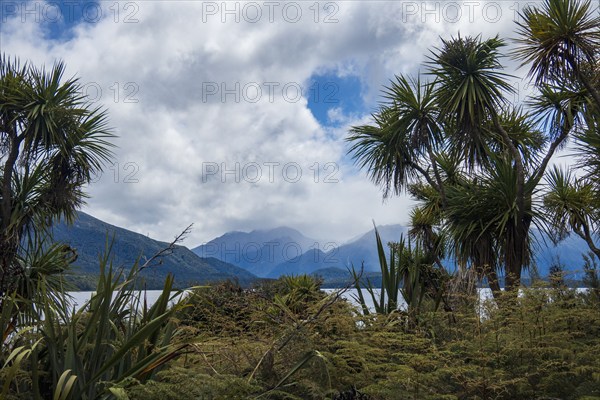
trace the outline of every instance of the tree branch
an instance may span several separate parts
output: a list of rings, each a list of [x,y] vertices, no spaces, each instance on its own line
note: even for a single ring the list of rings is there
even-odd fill
[[[3,230],[6,230],[10,223],[10,219],[12,206],[12,198],[13,196],[11,188],[12,180],[12,176],[19,154],[19,147],[22,139],[17,138],[16,123],[15,122],[8,133],[10,145],[10,149],[9,154],[3,169],[2,194],[2,226]]]
[[[573,229],[576,234],[586,241],[587,244],[591,251],[600,259],[600,249],[596,247],[591,236],[589,227],[585,222],[583,225],[582,223],[583,233],[580,228],[575,228]]]
[[[433,151],[430,144],[428,142],[427,147],[428,153],[435,177],[438,185],[438,189],[440,193],[442,202],[442,207],[445,209],[447,205],[447,200],[444,185],[442,181],[441,176],[439,172]]]
[[[438,191],[442,190],[438,186],[437,184],[431,177],[422,167],[417,164],[413,162],[410,162],[410,165],[422,175],[430,185]]]
[[[571,129],[572,128],[568,128],[564,127],[561,130],[561,134],[555,140],[551,145],[547,153],[542,162],[538,168],[538,171],[534,175],[532,179],[536,184],[540,181],[544,174],[550,160],[554,154],[556,150],[560,145],[567,137]]]
[[[191,224],[186,228],[178,235],[177,235],[173,241],[169,243],[167,247],[162,249],[155,254],[149,259],[139,268],[139,272],[147,268],[162,264],[162,259],[163,257],[171,255],[175,249],[178,243],[184,240],[186,236],[190,233],[193,224]],[[158,260],[157,264],[151,264],[157,260]]]
[[[517,176],[517,202],[519,219],[522,219],[524,212],[524,208],[525,204],[524,199],[524,168],[522,159],[518,149],[514,144],[506,131],[501,125],[497,114],[494,113],[493,120],[494,125],[503,138],[514,160]]]

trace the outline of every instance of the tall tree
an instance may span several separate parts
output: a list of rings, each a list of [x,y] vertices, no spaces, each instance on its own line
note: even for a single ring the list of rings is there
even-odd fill
[[[43,233],[56,218],[72,219],[85,198],[83,187],[111,156],[111,145],[108,140],[114,135],[108,130],[105,111],[92,107],[87,103],[77,79],[63,79],[65,68],[63,63],[57,63],[48,71],[44,68],[39,69],[27,63],[21,65],[19,61],[2,54],[0,61],[0,297],[21,287],[19,283],[30,271],[29,256],[35,251],[30,248],[28,257],[23,246],[35,246]],[[72,258],[72,253],[66,246],[59,249],[54,248],[54,260],[62,260],[63,264]]]
[[[570,134],[581,129],[586,112],[596,104],[595,88],[598,82],[592,72],[597,64],[600,33],[600,19],[593,16],[589,1],[563,0],[546,0],[540,7],[526,8],[522,15],[514,57],[531,67],[529,74],[537,90],[527,104],[527,110],[510,106],[506,96],[513,90],[503,69],[500,50],[506,45],[500,38],[458,37],[442,41],[441,47],[432,49],[427,66],[432,82],[423,82],[401,76],[385,91],[386,101],[373,117],[373,124],[353,127],[348,138],[351,153],[359,166],[367,169],[372,181],[384,187],[384,197],[407,190],[421,202],[417,213],[413,213],[419,228],[415,233],[433,231],[423,223],[428,220],[449,238],[448,247],[462,265],[470,263],[482,277],[487,277],[493,290],[498,292],[497,271],[504,268],[507,290],[519,287],[522,270],[530,264],[532,249],[530,234],[532,224],[541,223],[539,209],[534,200],[550,160]]]

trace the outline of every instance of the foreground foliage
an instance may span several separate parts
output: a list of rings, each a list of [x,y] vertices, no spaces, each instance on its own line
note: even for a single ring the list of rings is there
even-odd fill
[[[600,392],[600,302],[593,291],[579,292],[554,281],[554,287],[537,287],[524,290],[520,297],[507,296],[503,308],[498,308],[494,300],[480,301],[478,297],[464,296],[452,312],[422,309],[415,324],[406,324],[406,314],[400,311],[365,315],[334,293],[325,295],[311,276],[287,277],[246,289],[230,282],[211,287],[196,288],[169,308],[169,281],[157,303],[149,309],[132,289],[132,280],[116,284],[108,267],[92,300],[73,314],[63,313],[61,323],[55,311],[46,308],[48,315],[37,331],[25,326],[5,340],[0,354],[3,367],[0,371],[2,399],[162,399],[391,399],[599,399]]]
[[[59,63],[49,72],[0,58],[0,302],[0,398],[5,399],[276,399],[600,399],[600,280],[598,276],[599,191],[600,119],[598,61],[600,19],[591,12],[591,1],[545,0],[540,7],[524,8],[515,58],[529,65],[537,93],[528,110],[502,110],[511,87],[500,67],[502,39],[474,37],[445,39],[432,53],[428,71],[435,81],[399,77],[386,92],[389,100],[374,116],[374,125],[354,127],[350,139],[355,159],[388,194],[408,189],[421,204],[412,213],[411,237],[415,244],[395,243],[388,264],[379,237],[377,242],[383,278],[379,297],[368,284],[375,309],[372,314],[361,295],[361,308],[354,308],[337,293],[321,293],[318,282],[309,276],[286,277],[274,282],[264,282],[249,291],[232,282],[212,287],[194,288],[182,299],[168,276],[158,300],[148,308],[137,274],[150,264],[135,265],[127,275],[113,268],[108,255],[99,259],[100,279],[90,302],[75,308],[68,301],[63,275],[77,253],[63,244],[48,245],[46,234],[53,220],[72,217],[85,198],[82,188],[110,157],[105,113],[84,103],[76,79],[61,83],[64,67]],[[547,226],[559,240],[572,231],[586,240],[591,251],[584,270],[591,289],[583,294],[565,287],[559,269],[553,271],[551,285],[519,290],[521,273],[531,258],[530,228],[536,224]],[[577,140],[586,176],[555,169],[545,174],[551,158],[570,136]],[[467,269],[490,284],[495,299],[482,302],[462,275]],[[441,262],[450,255],[460,264],[459,275],[447,276]],[[534,201],[545,176],[549,184],[542,205]],[[508,295],[500,290],[498,275],[503,270],[505,274]]]
[[[141,383],[151,378],[167,362],[175,358],[185,350],[186,345],[175,340],[179,331],[171,318],[182,306],[182,302],[173,302],[179,292],[173,291],[173,278],[169,276],[159,297],[151,307],[147,307],[143,293],[137,290],[136,280],[140,267],[136,263],[127,276],[121,271],[115,271],[107,256],[100,259],[100,275],[97,288],[88,302],[73,309],[66,293],[54,293],[55,301],[38,302],[32,306],[38,308],[38,318],[15,325],[14,312],[20,305],[18,296],[4,296],[0,325],[4,335],[0,355],[2,366],[0,373],[0,399],[96,399],[126,396],[122,386],[133,379]],[[45,285],[41,284],[37,287],[42,298],[51,294]]]
[[[346,398],[392,399],[599,399],[600,392],[600,305],[592,296],[562,287],[526,289],[518,299],[508,296],[508,305],[498,310],[493,300],[481,301],[474,297],[464,297],[462,309],[453,311],[452,318],[444,311],[422,312],[419,325],[407,328],[402,313],[397,312],[386,315],[364,315],[343,300],[330,301],[332,297],[316,291],[298,300],[296,311],[280,300],[294,291],[284,279],[246,291],[231,283],[192,292],[192,306],[178,312],[179,324],[196,343],[193,351],[177,361],[147,384],[136,384],[126,388],[130,399],[235,398],[303,399]]]

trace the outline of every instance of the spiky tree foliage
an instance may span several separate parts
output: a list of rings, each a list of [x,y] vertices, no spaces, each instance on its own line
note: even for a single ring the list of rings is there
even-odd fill
[[[596,245],[596,236],[600,229],[600,203],[597,189],[591,180],[584,177],[578,178],[571,171],[554,167],[547,176],[549,191],[544,198],[544,204],[548,222],[555,241],[560,241],[573,232],[584,240],[592,252],[600,259],[600,249]]]
[[[376,124],[352,127],[349,140],[353,143],[350,149],[359,167],[367,169],[369,176],[375,184],[383,186],[385,198],[392,194],[399,194],[411,183],[415,182],[419,176],[427,176],[428,183],[437,188],[441,180],[434,181],[426,172],[423,165],[435,158],[434,150],[442,138],[438,118],[438,108],[434,102],[432,85],[422,83],[420,79],[409,79],[400,75],[390,86],[385,88],[384,95],[387,100],[373,116]]]
[[[503,67],[501,50],[505,44],[501,38],[459,37],[441,41],[441,45],[431,51],[427,65],[432,82],[400,77],[384,91],[385,101],[373,118],[373,124],[353,127],[348,138],[351,153],[361,168],[365,168],[374,183],[384,188],[384,196],[406,190],[421,202],[413,214],[413,233],[426,248],[432,248],[435,232],[445,232],[449,250],[461,264],[469,264],[497,290],[497,271],[504,270],[508,289],[519,287],[522,270],[530,264],[532,252],[530,233],[532,225],[541,224],[539,207],[534,200],[548,166],[556,151],[564,146],[568,137],[576,135],[585,147],[598,145],[598,104],[596,93],[599,81],[597,72],[600,26],[598,18],[594,17],[588,1],[566,0],[547,0],[540,7],[526,8],[519,26],[515,58],[530,66],[530,76],[538,92],[525,103],[526,109],[510,107],[506,97],[512,90]]]
[[[577,153],[579,157],[578,163],[570,168],[552,170],[547,179],[549,190],[544,199],[545,210],[556,240],[561,240],[572,232],[584,239],[593,254],[600,258],[598,244],[600,205],[597,200],[600,192],[600,76],[598,65],[600,46],[600,17],[593,15],[591,1],[563,4],[555,0],[547,0],[540,9],[526,9],[523,15],[525,23],[520,26],[525,46],[520,50],[519,57],[532,63],[530,74],[537,74],[541,82],[562,77],[563,86],[555,97],[546,96],[546,101],[553,101],[555,105],[552,116],[550,128],[558,133],[566,128],[574,127]]]
[[[361,289],[365,288],[371,297],[375,313],[387,315],[398,312],[403,302],[406,306],[406,319],[407,327],[411,328],[417,325],[421,313],[427,303],[430,309],[436,310],[444,299],[445,287],[448,280],[448,273],[442,268],[434,268],[436,253],[425,251],[418,244],[414,246],[401,235],[399,242],[389,244],[390,248],[389,262],[387,259],[382,241],[376,226],[375,233],[381,276],[381,287],[376,289],[369,279],[364,280],[353,266],[350,271],[354,279],[354,286],[357,291],[355,298],[360,305],[364,315],[371,314]]]
[[[442,46],[433,50],[428,62],[429,73],[435,77],[437,89],[435,95],[441,114],[446,120],[446,136],[454,150],[462,149],[464,159],[470,167],[485,163],[487,156],[487,144],[493,132],[484,128],[490,121],[497,122],[499,110],[508,103],[503,95],[503,91],[510,92],[514,90],[507,81],[508,77],[502,70],[500,50],[506,43],[497,37],[485,40],[480,37],[469,37],[463,38],[459,36],[450,40],[442,40]],[[508,140],[507,146],[513,151],[512,141]]]
[[[521,14],[523,22],[518,22],[518,35],[517,42],[521,45],[516,53],[517,58],[530,67],[529,75],[537,84],[570,81],[579,81],[594,99],[596,107],[600,107],[600,98],[597,85],[594,85],[593,71],[598,68],[598,50],[600,43],[600,16],[595,15],[594,9],[590,0],[580,1],[546,0],[538,7],[526,7]]]
[[[0,302],[4,294],[27,287],[20,282],[32,274],[30,270],[37,264],[27,262],[23,245],[26,235],[41,237],[51,221],[63,217],[70,221],[85,199],[83,187],[111,156],[109,139],[113,136],[107,126],[106,113],[98,108],[93,108],[87,103],[77,79],[63,79],[65,68],[64,63],[57,63],[49,70],[37,68],[4,55],[0,59]],[[70,254],[71,250],[64,247],[65,254]]]

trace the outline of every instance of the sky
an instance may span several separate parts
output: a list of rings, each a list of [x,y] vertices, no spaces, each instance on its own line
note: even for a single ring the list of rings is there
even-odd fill
[[[430,49],[440,43],[440,37],[471,35],[514,37],[515,21],[527,2],[517,1],[230,1],[106,1],[32,2],[1,0],[0,5],[0,52],[47,68],[60,59],[66,63],[68,77],[77,76],[90,103],[106,108],[116,135],[114,163],[107,166],[86,189],[90,196],[83,210],[107,222],[167,242],[193,222],[193,229],[183,244],[192,248],[228,231],[266,229],[284,225],[295,228],[312,238],[342,242],[372,228],[372,219],[378,224],[407,224],[413,202],[405,195],[383,200],[381,191],[352,162],[345,139],[351,126],[368,123],[381,100],[381,90],[396,74],[418,75]],[[507,60],[507,72],[514,73],[515,103],[522,101],[528,83],[512,61]]]

